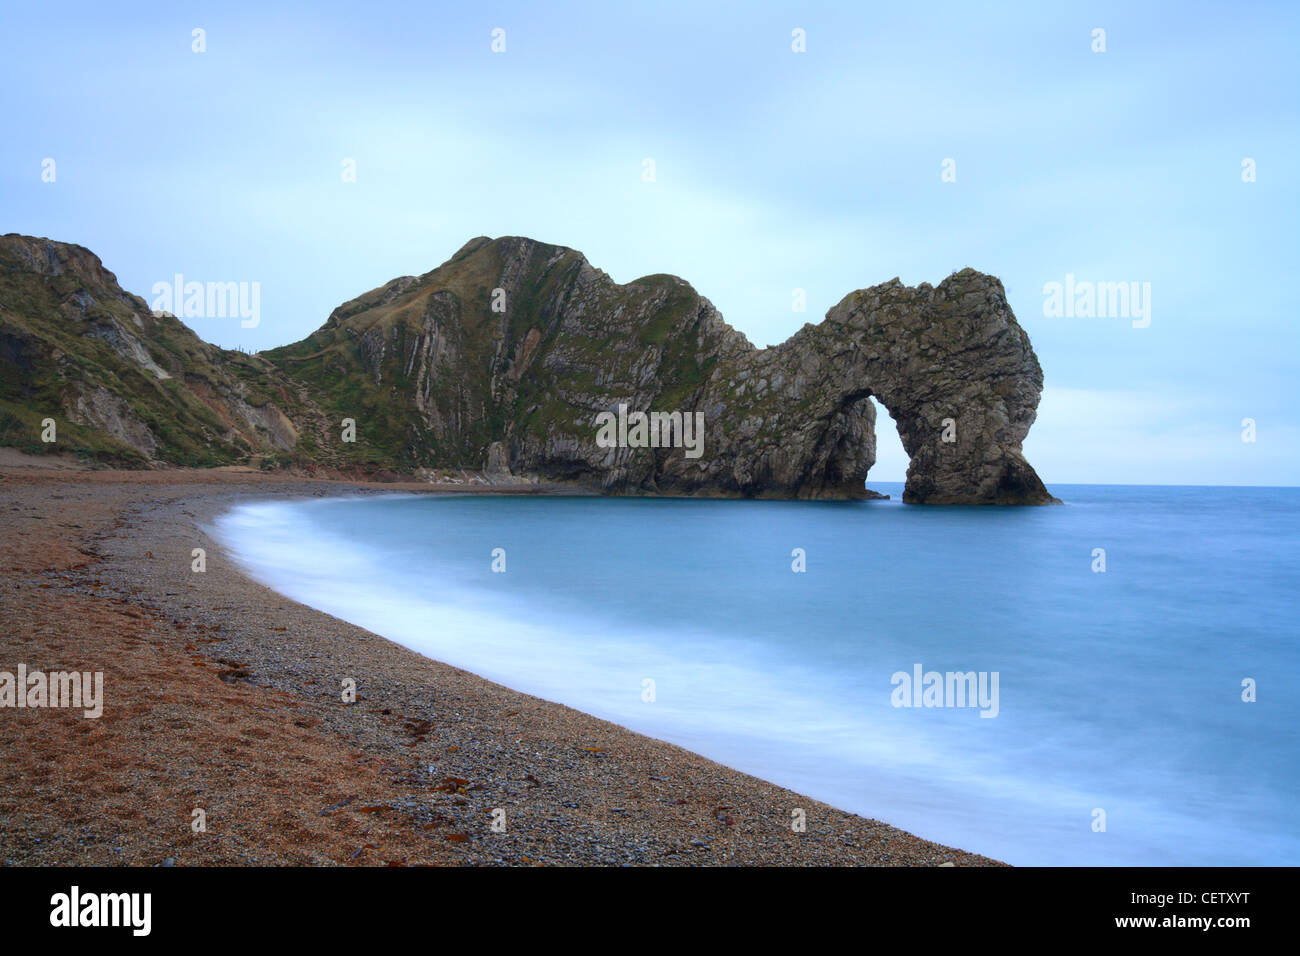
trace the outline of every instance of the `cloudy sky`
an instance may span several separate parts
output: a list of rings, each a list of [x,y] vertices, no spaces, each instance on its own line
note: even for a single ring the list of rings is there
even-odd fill
[[[1300,5],[1290,3],[845,4],[569,3],[403,4],[379,1],[265,10],[266,3],[12,4],[0,8],[0,229],[79,243],[95,251],[125,287],[149,299],[157,281],[260,282],[261,324],[245,330],[237,319],[192,319],[200,336],[227,347],[263,348],[295,341],[318,327],[336,305],[395,276],[429,271],[473,236],[523,235],[576,248],[620,282],[659,271],[683,275],[759,346],[780,341],[854,289],[891,279],[935,282],[964,265],[999,275],[1045,369],[1046,391],[1025,452],[1049,486],[1056,483],[1296,484],[1300,476],[1300,334],[1293,286],[1300,266]],[[1068,276],[1080,283],[1137,283],[1150,316],[1051,314],[1043,288]],[[880,461],[869,478],[900,481],[907,461],[883,412]],[[806,313],[794,311],[794,289],[806,290]],[[1244,418],[1255,421],[1255,442],[1242,441]],[[504,30],[504,52],[492,51],[495,29]]]

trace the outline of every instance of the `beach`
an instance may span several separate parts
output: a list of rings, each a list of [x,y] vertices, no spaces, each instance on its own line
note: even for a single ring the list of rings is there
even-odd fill
[[[0,859],[8,865],[996,865],[996,861],[929,842],[883,823],[847,813],[587,714],[519,692],[427,658],[363,629],[289,600],[247,579],[203,530],[218,514],[240,501],[410,492],[553,492],[544,486],[440,485],[315,479],[248,469],[108,471],[6,451],[0,465],[0,669],[103,671],[103,716],[91,719],[72,709],[13,709],[0,713]],[[355,680],[356,702],[344,702],[343,681]],[[193,571],[194,548],[204,549],[205,572]]]

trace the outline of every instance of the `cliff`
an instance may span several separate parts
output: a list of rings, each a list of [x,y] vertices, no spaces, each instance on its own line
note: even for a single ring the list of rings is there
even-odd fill
[[[997,279],[969,269],[912,289],[893,281],[849,294],[817,326],[807,325],[782,345],[758,350],[683,279],[654,274],[620,286],[574,250],[515,237],[471,240],[446,263],[423,276],[398,278],[336,308],[322,327],[300,342],[251,357],[204,344],[171,316],[151,316],[142,300],[123,292],[95,257],[80,247],[10,235],[0,239],[0,442],[32,446],[42,416],[65,417],[93,454],[207,465],[269,454],[280,460],[410,471],[457,468],[580,483],[609,493],[812,498],[860,498],[876,452],[873,395],[892,413],[911,461],[904,500],[921,503],[1042,503],[1054,501],[1020,451],[1042,391],[1042,371]],[[342,441],[342,419],[355,421],[355,442]]]
[[[193,466],[221,465],[268,453],[311,452],[327,423],[298,386],[262,358],[207,345],[170,313],[153,314],[143,299],[123,291],[96,255],[80,246],[8,234],[0,237],[0,442],[34,453],[60,451],[118,466],[142,467],[156,461]],[[42,441],[43,420],[55,419],[55,442]]]

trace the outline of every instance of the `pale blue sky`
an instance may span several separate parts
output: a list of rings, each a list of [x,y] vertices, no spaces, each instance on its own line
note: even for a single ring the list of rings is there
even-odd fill
[[[221,345],[261,348],[295,341],[319,326],[336,305],[397,275],[427,272],[475,235],[524,235],[577,248],[620,282],[657,271],[683,275],[759,346],[780,341],[852,290],[892,278],[936,282],[963,265],[999,275],[1045,369],[1047,389],[1025,451],[1046,482],[1295,484],[1300,476],[1297,313],[1300,5],[1169,3],[835,5],[771,4],[313,4],[269,13],[263,4],[6,4],[0,10],[0,229],[77,242],[97,252],[126,288],[143,295],[179,271],[189,280],[260,282],[262,324],[243,330],[237,319],[192,320],[198,334]],[[1043,285],[1069,275],[1085,281],[1151,283],[1151,326],[1134,329],[1129,319],[1045,317]],[[906,460],[884,415],[876,481],[901,479]],[[1257,442],[1241,442],[1242,418],[1257,420]],[[791,51],[792,29],[806,30],[807,53]],[[1242,183],[1242,159],[1256,160],[1257,182]],[[807,290],[807,313],[791,310],[793,289]],[[491,52],[491,30],[506,30],[506,52]],[[192,29],[206,30],[206,53],[192,53]],[[56,182],[41,181],[43,159],[56,159]],[[1106,52],[1092,53],[1094,27],[1106,30]],[[356,160],[357,182],[342,182],[341,163]],[[955,159],[956,182],[941,181],[941,163]],[[642,181],[643,159],[656,161],[656,182]]]

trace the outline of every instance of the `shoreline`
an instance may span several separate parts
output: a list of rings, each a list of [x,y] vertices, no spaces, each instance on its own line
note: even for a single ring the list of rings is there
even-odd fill
[[[243,469],[110,472],[16,462],[10,455],[0,463],[0,488],[4,488],[0,666],[105,671],[105,715],[96,721],[55,710],[14,710],[0,724],[0,744],[7,756],[0,778],[0,862],[19,864],[240,865],[244,864],[483,865],[1004,865],[820,803],[660,740],[452,667],[278,594],[244,576],[203,529],[237,500],[397,493],[566,494],[546,486],[439,486],[298,478]],[[357,682],[357,701],[344,705],[339,687],[348,676]],[[206,549],[206,572],[191,571],[192,548]],[[794,833],[789,822],[795,808],[806,811],[806,832]],[[194,810],[206,813],[206,831],[193,831]]]

